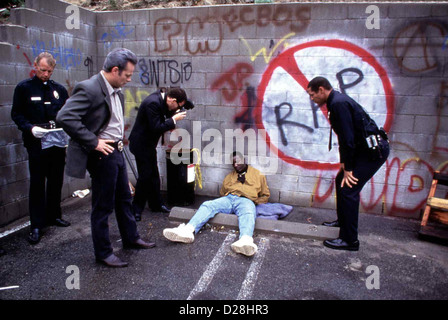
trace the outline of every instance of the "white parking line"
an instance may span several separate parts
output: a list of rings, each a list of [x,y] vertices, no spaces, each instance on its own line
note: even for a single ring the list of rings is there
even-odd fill
[[[29,226],[30,224],[29,220],[28,222],[22,224],[13,228],[2,233],[0,233],[0,239],[8,235],[24,228]]]
[[[247,273],[244,281],[238,295],[237,300],[243,300],[250,299],[257,280],[258,276],[260,270],[267,250],[269,246],[269,239],[262,238],[258,246],[258,250],[254,257],[250,267]]]
[[[190,300],[199,293],[200,293],[206,290],[220,266],[222,261],[226,255],[229,249],[230,244],[235,241],[236,234],[232,233],[229,233],[222,244],[220,248],[213,259],[208,266],[196,285],[190,293],[187,300]]]
[[[19,288],[19,286],[7,286],[9,287],[4,287],[0,288],[0,292],[2,290],[7,290],[12,289]]]

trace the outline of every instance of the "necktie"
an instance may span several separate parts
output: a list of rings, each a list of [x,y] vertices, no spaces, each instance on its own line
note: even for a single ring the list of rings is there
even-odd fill
[[[330,151],[332,148],[332,127],[330,127],[330,134],[329,139],[328,150]]]
[[[118,105],[116,106],[121,106],[121,100],[120,102],[119,92],[121,92],[121,88],[117,89],[114,89],[113,95],[113,99],[114,99],[116,104]]]

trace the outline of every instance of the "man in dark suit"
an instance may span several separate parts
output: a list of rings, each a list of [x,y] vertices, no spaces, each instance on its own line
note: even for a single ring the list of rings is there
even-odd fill
[[[130,145],[129,143],[130,151],[134,154],[137,166],[138,175],[133,204],[134,212],[136,220],[139,221],[147,201],[152,211],[169,213],[170,211],[163,203],[160,192],[160,179],[157,164],[157,155],[156,148],[161,135],[165,132],[175,128],[176,122],[185,118],[186,112],[176,112],[185,105],[190,104],[187,108],[192,108],[191,102],[187,100],[187,96],[184,90],[180,88],[170,88],[167,90],[163,89],[153,93],[143,100],[139,108],[135,123],[129,137]]]
[[[52,146],[42,148],[42,138],[49,133],[50,122],[54,122],[56,115],[68,98],[67,90],[61,85],[50,79],[56,64],[55,60],[50,53],[42,52],[36,58],[34,63],[35,77],[20,82],[15,89],[11,113],[12,118],[22,132],[24,144],[28,154],[30,178],[29,199],[30,225],[31,231],[27,239],[30,244],[36,244],[41,240],[42,230],[46,225],[55,225],[63,227],[68,227],[70,223],[62,219],[61,204],[61,191],[63,184],[63,180],[65,161],[65,146]]]
[[[89,79],[78,83],[73,90],[73,94],[58,114],[57,121],[71,137],[67,153],[67,175],[83,179],[87,169],[92,177],[92,202],[91,225],[94,250],[97,261],[111,267],[124,267],[129,265],[114,255],[109,236],[108,218],[114,209],[124,248],[149,248],[154,247],[155,243],[147,243],[140,238],[132,211],[132,199],[129,186],[125,159],[123,155],[124,115],[124,98],[120,88],[130,81],[137,62],[136,55],[127,49],[119,48],[112,51],[107,55],[101,72]]]
[[[309,82],[307,91],[312,101],[322,107],[325,103],[328,110],[330,125],[338,137],[340,161],[341,166],[335,180],[336,184],[337,221],[323,223],[325,226],[340,227],[339,238],[324,241],[324,246],[335,249],[355,251],[359,250],[358,231],[358,220],[360,200],[360,193],[365,185],[386,161],[389,154],[389,145],[386,133],[378,128],[376,124],[359,104],[348,96],[333,89],[329,81],[322,77],[316,77]]]

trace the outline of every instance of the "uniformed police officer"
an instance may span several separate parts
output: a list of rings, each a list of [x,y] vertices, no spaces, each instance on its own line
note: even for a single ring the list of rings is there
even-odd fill
[[[325,226],[340,227],[339,239],[324,240],[324,245],[330,248],[355,251],[359,249],[358,232],[358,219],[361,190],[385,162],[389,154],[389,145],[386,133],[383,129],[379,129],[375,123],[358,103],[348,96],[333,89],[329,81],[322,77],[316,77],[309,82],[307,91],[312,101],[321,106],[326,104],[328,111],[330,124],[338,138],[340,161],[341,166],[335,180],[336,186],[337,221],[323,223]]]
[[[29,197],[30,227],[31,231],[27,240],[32,244],[38,243],[42,235],[42,229],[48,225],[55,225],[63,227],[68,227],[70,223],[62,219],[60,202],[65,162],[65,148],[56,146],[42,149],[41,138],[48,133],[57,114],[68,98],[68,92],[63,86],[50,79],[56,64],[55,60],[50,53],[44,52],[36,57],[34,64],[35,73],[34,77],[20,82],[15,89],[11,114],[12,118],[22,132],[23,141],[28,153],[30,180]]]

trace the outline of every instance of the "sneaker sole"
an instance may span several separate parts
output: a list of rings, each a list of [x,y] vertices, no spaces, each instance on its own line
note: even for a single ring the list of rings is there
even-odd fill
[[[231,245],[232,250],[238,253],[248,256],[252,256],[257,252],[257,248],[252,246],[246,245],[241,246],[237,246]]]
[[[192,243],[194,240],[194,238],[185,237],[181,236],[174,232],[170,230],[164,230],[163,233],[164,237],[171,241],[175,242],[188,243]]]

